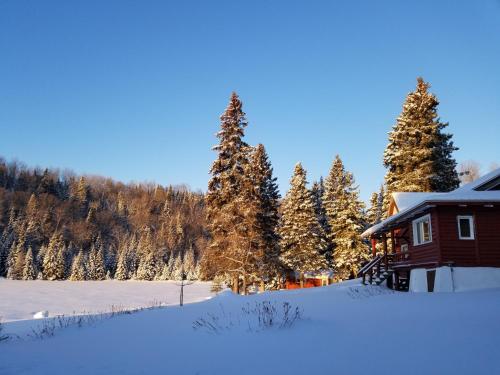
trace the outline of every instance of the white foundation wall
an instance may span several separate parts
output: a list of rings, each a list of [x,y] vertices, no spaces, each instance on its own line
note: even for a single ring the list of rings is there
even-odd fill
[[[456,292],[472,290],[495,288],[500,288],[500,268],[486,267],[440,267],[435,269],[436,272],[434,284],[434,292]],[[413,269],[410,275],[410,292],[428,292],[427,277],[427,272],[432,270],[426,269]]]

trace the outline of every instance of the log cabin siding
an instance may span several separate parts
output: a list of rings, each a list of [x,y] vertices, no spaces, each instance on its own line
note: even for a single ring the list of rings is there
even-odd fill
[[[500,266],[500,206],[493,207],[475,206],[460,207],[459,205],[450,205],[448,206],[439,206],[437,209],[439,213],[440,242],[441,260],[442,263],[452,262],[457,266]],[[471,215],[474,219],[474,239],[470,240],[459,239],[457,216]]]
[[[409,242],[408,245],[410,256],[407,263],[435,263],[439,262],[439,247],[438,247],[440,236],[438,229],[439,226],[437,220],[436,209],[434,208],[426,212],[418,215],[408,222],[407,230]],[[413,221],[418,219],[430,213],[431,221],[432,242],[420,245],[414,245],[413,230]]]

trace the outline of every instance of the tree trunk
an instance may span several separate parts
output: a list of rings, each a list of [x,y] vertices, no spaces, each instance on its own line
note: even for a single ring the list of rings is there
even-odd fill
[[[303,288],[304,286],[304,274],[302,271],[300,274],[300,288]]]
[[[259,288],[260,292],[264,292],[265,290],[265,284],[263,280],[260,281],[260,286]]]
[[[239,294],[239,279],[238,275],[234,275],[232,279],[232,289],[234,293]]]
[[[247,293],[247,279],[246,275],[243,276],[242,289],[242,295],[246,295]]]

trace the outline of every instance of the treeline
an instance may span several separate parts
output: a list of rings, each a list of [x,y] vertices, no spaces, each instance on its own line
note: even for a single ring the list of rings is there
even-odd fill
[[[299,277],[302,282],[306,274],[326,270],[333,271],[337,281],[353,278],[370,255],[368,242],[360,236],[366,228],[385,219],[391,193],[398,191],[450,191],[457,187],[459,182],[452,153],[456,150],[450,135],[443,131],[448,124],[440,121],[437,113],[438,99],[428,91],[429,84],[418,78],[416,90],[408,94],[401,113],[391,131],[383,160],[387,171],[382,189],[371,196],[371,207],[366,210],[353,175],[345,168],[340,156],[336,156],[326,177],[308,186],[306,171],[299,162],[296,166],[284,199],[280,196],[270,160],[263,145],[251,146],[244,141],[245,129],[248,125],[241,100],[234,92],[220,120],[219,142],[214,148],[217,156],[210,170],[212,176],[206,194],[192,192],[187,189],[145,184],[124,184],[100,177],[80,177],[49,170],[29,169],[15,162],[0,161],[0,275],[16,279],[79,280],[113,278],[117,279],[162,280],[186,278],[212,280],[229,283],[235,291],[247,292],[248,283],[258,283],[263,288],[277,288],[287,276]]]
[[[166,187],[150,184],[124,184],[102,177],[80,177],[55,170],[30,169],[19,163],[0,160],[0,276],[16,279],[77,280],[101,280],[106,278],[147,280],[162,279],[181,279],[183,272],[187,278],[194,279],[198,278],[200,260],[207,243],[205,228],[204,199],[203,194],[189,191],[186,187]]]

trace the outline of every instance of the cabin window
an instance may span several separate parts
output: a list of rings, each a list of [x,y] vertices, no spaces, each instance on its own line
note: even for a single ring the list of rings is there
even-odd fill
[[[414,242],[413,240],[415,246],[424,244],[432,242],[431,223],[431,215],[427,215],[413,221],[413,234]]]
[[[464,240],[473,240],[474,238],[474,231],[473,216],[459,216],[457,217],[458,229],[459,239]]]

